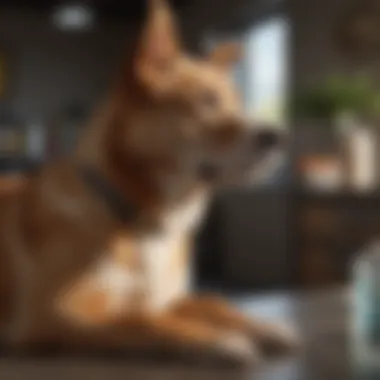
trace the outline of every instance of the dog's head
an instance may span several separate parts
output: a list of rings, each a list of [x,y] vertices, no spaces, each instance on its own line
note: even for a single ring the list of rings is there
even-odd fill
[[[128,97],[130,104],[128,126],[123,129],[124,136],[118,140],[127,145],[126,149],[147,161],[161,165],[166,169],[209,183],[217,183],[239,177],[279,143],[279,136],[273,131],[253,128],[249,121],[245,119],[238,93],[233,83],[232,70],[240,55],[240,47],[230,43],[219,46],[206,57],[201,59],[191,57],[182,49],[174,17],[167,3],[163,0],[151,0],[148,17],[132,60],[131,71],[135,92],[129,91]]]

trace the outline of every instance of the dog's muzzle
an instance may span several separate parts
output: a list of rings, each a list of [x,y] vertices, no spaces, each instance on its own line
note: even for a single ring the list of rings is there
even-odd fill
[[[251,149],[255,152],[259,153],[264,153],[264,154],[268,151],[275,149],[280,149],[286,147],[286,137],[284,132],[277,130],[273,128],[255,128],[251,133],[250,142],[251,140]]]

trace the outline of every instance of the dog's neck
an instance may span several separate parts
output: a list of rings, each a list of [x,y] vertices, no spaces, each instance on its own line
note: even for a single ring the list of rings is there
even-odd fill
[[[114,96],[107,98],[105,102],[98,107],[84,130],[78,144],[75,156],[76,161],[80,164],[90,166],[108,181],[123,194],[131,200],[141,205],[144,209],[156,207],[160,200],[160,196],[152,179],[148,171],[145,170],[137,160],[129,161],[126,155],[122,157],[117,147],[113,145],[111,140],[114,129],[114,123],[118,122],[117,117],[117,103]]]
[[[96,110],[80,139],[76,153],[76,159],[82,164],[89,165],[97,170],[123,194],[130,200],[137,203],[143,209],[155,215],[164,211],[167,207],[171,207],[184,201],[195,192],[200,190],[199,184],[194,178],[189,178],[182,172],[175,173],[176,168],[168,168],[168,162],[163,163],[158,160],[145,160],[125,151],[120,143],[118,136],[114,135],[115,129],[122,127],[128,128],[128,122],[132,123],[132,118],[128,118],[128,112],[133,106],[125,97],[120,105],[120,92],[116,92],[106,98],[105,102]],[[122,126],[115,124],[123,122]]]

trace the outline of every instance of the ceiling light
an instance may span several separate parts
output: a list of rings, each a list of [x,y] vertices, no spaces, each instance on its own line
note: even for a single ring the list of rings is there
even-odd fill
[[[55,26],[59,29],[66,31],[77,31],[88,30],[92,28],[95,22],[96,15],[94,9],[86,4],[78,2],[73,3],[66,3],[59,6],[54,9],[52,17],[53,22]]]

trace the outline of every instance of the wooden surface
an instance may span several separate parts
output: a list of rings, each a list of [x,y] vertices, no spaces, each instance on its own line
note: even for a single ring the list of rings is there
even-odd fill
[[[294,295],[277,295],[261,297],[234,297],[234,301],[247,313],[276,320],[285,320],[296,326],[304,342],[304,347],[298,354],[293,357],[271,360],[248,372],[240,372],[225,370],[201,369],[193,366],[182,367],[178,365],[145,363],[141,364],[133,363],[124,360],[113,362],[98,359],[86,362],[72,359],[29,360],[3,359],[0,363],[0,379],[43,379],[66,380],[72,378],[98,380],[102,379],[157,380],[185,380],[189,379],[220,380],[228,379],[235,380],[242,379],[251,380],[333,380],[362,379],[358,377],[352,377],[353,372],[348,353],[348,331],[347,327],[349,304],[349,293],[341,290]]]
[[[345,192],[340,192],[336,194],[295,193],[291,230],[292,242],[291,251],[294,256],[296,284],[302,289],[306,287],[313,288],[346,284],[349,279],[352,261],[358,251],[380,235],[380,199],[379,192],[361,196],[357,194]]]
[[[0,196],[3,195],[13,193],[21,188],[25,183],[25,179],[23,176],[19,175],[0,175]]]

